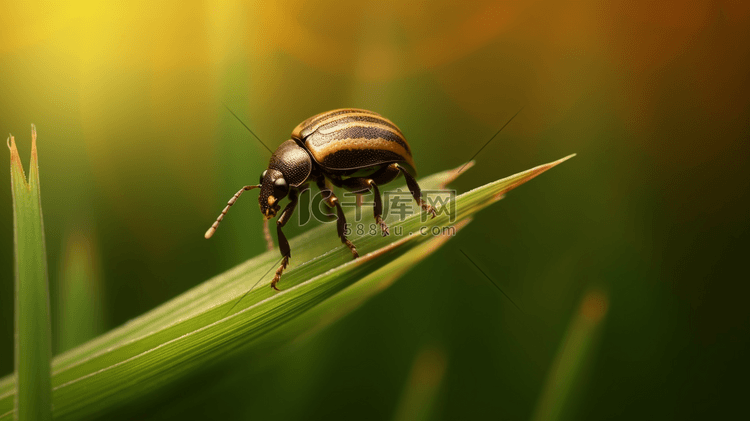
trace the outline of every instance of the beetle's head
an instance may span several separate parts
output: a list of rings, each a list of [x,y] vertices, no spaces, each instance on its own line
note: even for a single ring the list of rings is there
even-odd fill
[[[289,191],[289,187],[284,177],[283,173],[275,169],[268,169],[261,174],[260,181],[261,189],[259,197],[259,203],[261,212],[267,220],[275,217],[280,208],[279,201],[285,197]]]

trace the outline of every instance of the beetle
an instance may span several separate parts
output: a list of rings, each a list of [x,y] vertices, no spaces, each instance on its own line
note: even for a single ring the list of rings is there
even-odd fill
[[[299,193],[307,188],[308,182],[315,182],[329,208],[335,208],[337,213],[337,231],[342,243],[348,247],[355,259],[359,256],[356,247],[345,235],[346,220],[341,205],[329,184],[357,193],[373,192],[374,196],[374,218],[384,237],[390,232],[382,217],[382,201],[378,187],[391,181],[402,174],[413,197],[423,210],[436,217],[436,210],[422,199],[420,187],[415,179],[416,169],[410,147],[401,131],[394,123],[377,113],[363,109],[345,108],[321,113],[305,120],[294,128],[290,139],[282,143],[271,156],[268,167],[260,176],[259,184],[245,186],[232,197],[217,219],[204,235],[207,239],[212,236],[229,209],[245,190],[260,189],[259,200],[260,211],[268,221],[281,211],[279,202],[287,196],[289,201],[276,221],[278,242],[282,259],[270,286],[278,291],[276,286],[291,257],[290,247],[282,229],[291,217],[297,204]]]

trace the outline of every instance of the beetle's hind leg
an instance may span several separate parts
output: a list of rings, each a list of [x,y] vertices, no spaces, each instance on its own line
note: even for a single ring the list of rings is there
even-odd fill
[[[277,232],[279,247],[282,257],[281,265],[277,270],[273,279],[270,284],[271,288],[280,291],[276,286],[284,270],[288,265],[291,254],[289,243],[282,231],[282,227],[287,223],[293,213],[298,201],[298,196],[296,191],[292,190],[289,195],[290,202],[286,206],[277,220]]]
[[[422,210],[431,214],[433,219],[436,215],[436,210],[432,206],[428,204],[422,199],[421,194],[421,190],[417,182],[411,174],[404,168],[400,164],[394,163],[387,168],[392,168],[397,169],[403,174],[406,180],[407,185],[417,203],[421,206]]]
[[[374,180],[367,178],[350,178],[343,181],[342,186],[357,193],[363,193],[367,191],[372,191],[374,194],[374,217],[375,221],[380,227],[383,236],[389,235],[389,230],[388,226],[384,221],[382,217],[382,199],[377,185]]]

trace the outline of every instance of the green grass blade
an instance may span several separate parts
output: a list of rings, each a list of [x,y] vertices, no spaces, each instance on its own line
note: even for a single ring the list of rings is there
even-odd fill
[[[590,291],[584,297],[576,315],[572,319],[551,368],[531,421],[545,421],[561,419],[563,412],[586,360],[592,353],[593,344],[598,328],[606,314],[608,306],[607,296],[603,292]]]
[[[53,319],[54,325],[53,331],[57,353],[68,350],[95,337],[103,332],[104,318],[102,283],[97,269],[96,250],[90,239],[78,230],[68,235],[64,248],[64,257],[59,273],[58,291]]]
[[[376,269],[359,280],[309,311],[305,314],[305,318],[291,322],[286,326],[279,342],[282,342],[290,337],[296,338],[295,343],[302,342],[337,320],[354,310],[361,305],[368,299],[386,288],[410,270],[414,265],[434,252],[452,237],[448,235],[437,235],[420,245],[405,253],[391,263]],[[465,226],[472,220],[468,218],[454,225],[457,232]],[[272,336],[267,339],[272,345],[277,337]]]
[[[15,368],[17,385],[15,418],[20,421],[31,420],[48,420],[52,418],[51,355],[51,337],[50,316],[45,245],[40,196],[38,165],[36,142],[36,130],[32,125],[32,148],[28,182],[12,135],[8,141],[11,158],[11,179],[13,203],[15,259]]]
[[[447,357],[442,349],[433,347],[424,347],[419,353],[415,359],[394,418],[395,421],[417,421],[430,419],[435,402],[447,366]]]
[[[263,274],[279,260],[278,251],[266,252],[200,285],[118,328],[54,358],[52,378],[55,417],[59,419],[79,419],[105,415],[118,408],[155,393],[200,370],[205,370],[211,363],[248,349],[256,350],[291,343],[345,315],[366,299],[384,288],[447,240],[449,236],[420,235],[419,228],[455,226],[456,231],[468,222],[472,215],[501,198],[502,194],[567,159],[559,160],[486,185],[455,197],[456,218],[452,224],[446,214],[422,223],[419,213],[402,221],[388,219],[393,234],[397,226],[403,229],[404,236],[354,235],[350,237],[363,256],[353,261],[347,248],[339,242],[334,225],[323,224],[289,240],[294,257],[279,285],[283,291],[277,293],[267,287],[270,277]],[[447,171],[419,180],[423,189],[438,189],[457,176],[456,171]],[[13,408],[6,403],[14,395],[7,378],[0,380],[0,416]],[[237,304],[237,299],[260,278],[262,283]]]

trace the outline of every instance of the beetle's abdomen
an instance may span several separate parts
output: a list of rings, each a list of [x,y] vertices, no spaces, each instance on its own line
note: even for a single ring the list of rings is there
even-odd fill
[[[292,137],[302,142],[317,162],[325,168],[333,170],[346,170],[364,168],[390,162],[402,162],[415,169],[410,148],[399,128],[387,119],[372,111],[357,109],[341,109],[319,114],[306,120],[294,129]]]

